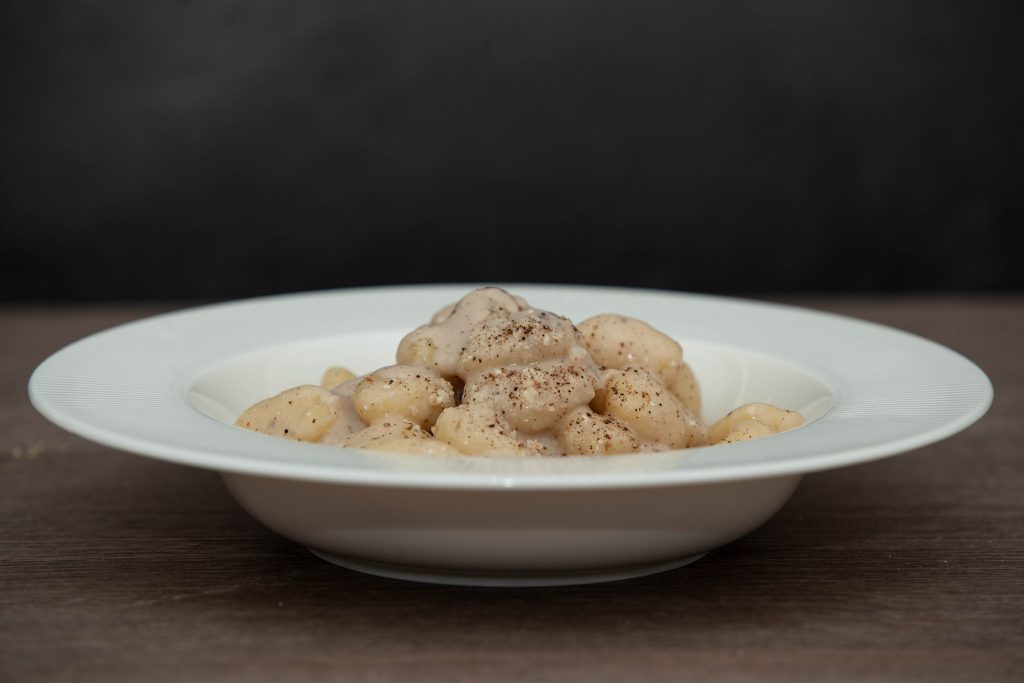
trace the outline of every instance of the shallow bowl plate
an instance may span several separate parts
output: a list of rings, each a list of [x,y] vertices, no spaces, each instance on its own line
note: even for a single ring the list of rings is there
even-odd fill
[[[505,286],[534,305],[578,320],[607,311],[641,318],[680,341],[703,389],[705,420],[714,420],[742,403],[762,401],[801,411],[809,423],[798,429],[758,441],[656,454],[551,458],[452,457],[386,454],[287,441],[235,428],[230,424],[247,405],[293,385],[317,382],[325,367],[340,364],[360,373],[391,363],[400,337],[473,287],[462,285],[355,289],[279,296],[201,307],[126,324],[82,339],[48,358],[30,378],[30,396],[37,409],[61,427],[99,443],[133,453],[218,471],[237,500],[261,522],[336,564],[393,577],[475,585],[536,585],[593,582],[636,576],[679,566],[762,525],[789,497],[804,473],[855,464],[911,450],[950,436],[977,420],[991,404],[992,386],[978,367],[953,351],[922,338],[880,325],[788,306],[710,296],[655,291],[571,286]]]

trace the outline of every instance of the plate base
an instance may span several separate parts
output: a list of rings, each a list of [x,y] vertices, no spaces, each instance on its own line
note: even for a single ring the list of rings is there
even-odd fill
[[[592,584],[630,579],[668,571],[690,564],[702,558],[707,553],[701,553],[672,561],[580,572],[520,572],[512,573],[441,570],[374,563],[336,555],[309,548],[314,555],[332,564],[351,570],[387,578],[435,584],[484,587],[536,587]]]

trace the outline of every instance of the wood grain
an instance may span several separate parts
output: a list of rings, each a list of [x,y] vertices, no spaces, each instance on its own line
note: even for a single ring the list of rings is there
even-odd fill
[[[808,476],[790,503],[762,529],[685,569],[622,583],[553,589],[473,589],[413,584],[371,577],[333,567],[257,525],[234,503],[215,474],[115,452],[68,435],[39,417],[28,403],[24,389],[31,369],[53,350],[87,333],[163,309],[134,306],[0,309],[0,681],[214,680],[527,681],[1024,681],[1024,321],[1024,298],[916,298],[895,299],[801,298],[795,302],[892,324],[952,346],[977,362],[996,384],[996,400],[989,414],[971,429],[940,444],[881,462]]]

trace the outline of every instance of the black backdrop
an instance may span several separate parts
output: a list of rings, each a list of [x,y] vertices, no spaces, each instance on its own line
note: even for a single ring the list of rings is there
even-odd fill
[[[0,222],[3,231],[0,282],[8,299],[216,298],[349,285],[470,280],[513,280],[623,284],[706,291],[1020,289],[1024,167],[1024,3],[806,1],[639,2],[492,0],[281,2],[65,2],[3,3]]]

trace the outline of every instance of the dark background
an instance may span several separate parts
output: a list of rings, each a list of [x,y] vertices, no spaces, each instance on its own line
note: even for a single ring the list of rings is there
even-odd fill
[[[1024,3],[811,1],[603,2],[593,0],[124,3],[68,2],[3,3],[0,42],[0,223],[3,231],[0,284],[7,300],[222,298],[338,286],[442,281],[513,280],[622,284],[703,291],[915,291],[1021,289],[1024,166]]]

